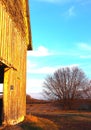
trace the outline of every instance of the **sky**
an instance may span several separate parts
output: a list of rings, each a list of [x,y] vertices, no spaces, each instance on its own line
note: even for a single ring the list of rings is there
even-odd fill
[[[29,0],[30,18],[32,37],[32,42],[33,50],[27,52],[27,93],[37,98],[38,94],[38,93],[42,93],[43,89],[43,83],[48,74],[52,74],[58,69],[62,67],[67,67],[76,66],[80,68],[84,71],[88,78],[91,78],[91,0]]]

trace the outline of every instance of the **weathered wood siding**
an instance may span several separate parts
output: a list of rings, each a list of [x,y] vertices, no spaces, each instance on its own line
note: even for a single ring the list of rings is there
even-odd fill
[[[10,17],[15,24],[15,25],[19,32],[21,32],[23,37],[24,37],[26,42],[25,44],[26,44],[28,49],[31,49],[32,48],[31,41],[31,37],[30,22],[29,11],[28,0],[0,0],[1,5],[5,8],[6,12],[8,12],[9,17]]]
[[[7,12],[5,12],[4,7],[3,9],[2,5],[0,5],[0,61],[1,61],[7,65],[10,66],[15,67],[17,68],[15,60],[16,60],[17,56],[16,54],[21,52],[17,51],[16,53],[17,48],[18,49],[17,47],[21,40],[20,39],[19,43],[16,43],[17,37],[18,35],[18,38],[20,34],[19,33],[16,28],[15,29],[14,23],[10,17],[9,16]]]
[[[26,84],[26,63],[23,61],[26,60],[26,47],[25,49],[21,51],[22,56],[21,57],[20,63],[18,64],[20,64],[18,68],[21,71],[16,70],[12,68],[8,69],[10,68],[5,68],[4,87],[4,115],[5,113],[4,118],[4,123],[7,124],[15,124],[23,120],[25,115],[26,115],[26,86],[25,88]],[[19,59],[17,56],[17,61],[19,61]]]
[[[25,35],[25,30],[26,28],[24,19],[24,15],[27,15],[24,13],[26,13],[23,6],[27,5],[26,4],[26,2],[24,2],[28,0],[2,0],[1,1],[1,2],[3,6],[10,16],[15,23],[17,28],[21,31],[23,36]]]
[[[16,0],[1,0],[0,3],[0,62],[4,63],[7,66],[4,71],[4,93],[3,97],[4,109],[4,123],[7,124],[15,124],[23,120],[25,115],[26,115],[26,56],[28,45],[32,43],[29,43],[29,41],[31,41],[29,34],[30,32],[28,26],[29,28],[27,17],[25,16],[26,12],[25,13],[27,6],[25,0]],[[24,2],[26,6],[24,8]],[[18,4],[14,4],[14,2],[16,3]]]

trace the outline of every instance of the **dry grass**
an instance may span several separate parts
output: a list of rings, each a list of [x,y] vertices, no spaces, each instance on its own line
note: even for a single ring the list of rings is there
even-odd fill
[[[27,109],[28,115],[26,117],[24,122],[19,125],[18,129],[16,129],[16,130],[20,129],[18,130],[54,130],[52,129],[57,130],[91,130],[91,112],[75,111],[65,111],[61,110],[61,109],[50,102],[46,103],[42,102],[39,103],[35,102],[36,103],[28,104],[27,105]],[[12,130],[10,129],[4,129],[7,130]]]
[[[42,103],[38,104],[36,103],[34,104],[28,104],[27,108],[29,113],[30,111],[31,113],[31,114],[36,116],[39,117],[47,119],[51,121],[52,121],[53,124],[58,125],[56,126],[60,129],[58,130],[91,130],[91,112],[75,111],[64,111],[50,103],[40,104]],[[51,130],[51,128],[46,129],[49,130]]]
[[[3,129],[0,129],[1,130],[54,130],[52,129],[57,130],[59,129],[57,127],[54,123],[54,122],[44,118],[39,118],[31,115],[27,115],[25,118],[25,120],[21,123],[17,125],[13,126],[7,126]]]
[[[42,129],[43,130],[54,130],[52,129],[57,130],[58,130],[57,126],[54,124],[55,123],[47,119],[43,118],[39,118],[31,115],[27,115],[24,122],[31,122],[32,123],[36,126]]]

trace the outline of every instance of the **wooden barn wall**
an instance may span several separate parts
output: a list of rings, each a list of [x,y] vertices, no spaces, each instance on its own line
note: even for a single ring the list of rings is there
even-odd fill
[[[15,124],[23,120],[25,115],[26,115],[26,86],[25,88],[26,84],[26,79],[25,81],[26,75],[26,63],[24,63],[24,60],[26,60],[26,48],[24,44],[22,44],[25,49],[22,51],[21,52],[22,56],[21,57],[20,63],[18,64],[20,64],[18,69],[20,70],[18,71],[17,71],[12,68],[10,69],[6,68],[5,70],[5,74],[4,77],[5,75],[4,88],[4,114],[5,112],[4,118],[5,124]],[[17,60],[19,60],[18,57]],[[12,77],[11,79],[9,78]]]
[[[27,47],[27,49],[32,49],[31,42],[31,38],[30,23],[29,11],[28,4],[28,0],[0,0],[1,6],[2,4],[5,10],[9,15],[11,19],[12,19],[15,24],[16,28],[22,33],[22,35],[25,39]]]
[[[5,68],[4,77],[4,99],[3,97],[4,105],[4,123],[7,124],[15,124],[23,120],[26,113],[26,76],[26,57],[27,47],[22,34],[17,28],[15,24],[9,16],[7,12],[4,9],[0,3],[0,61],[8,66],[9,67]]]
[[[22,33],[23,36],[25,33],[25,28],[24,17],[24,13],[23,4],[26,4],[26,2],[25,1],[27,0],[5,0],[1,0],[1,2],[5,8],[6,10],[9,14],[12,19],[16,24],[17,27]],[[24,3],[22,2],[24,1]]]
[[[13,43],[15,38],[15,35],[14,34],[16,31],[13,24],[12,20],[10,19],[8,15],[4,10],[1,4],[0,7],[0,61],[1,61],[7,65],[10,66],[15,67],[14,61],[16,58],[13,59],[14,55],[15,55],[14,51],[16,50],[15,46],[18,44],[14,43],[16,44]]]

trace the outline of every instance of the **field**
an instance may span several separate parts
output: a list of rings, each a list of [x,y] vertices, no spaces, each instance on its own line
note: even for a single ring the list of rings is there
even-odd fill
[[[77,110],[71,111],[66,111],[68,110],[64,111],[62,110],[58,107],[54,105],[52,104],[54,103],[48,102],[41,102],[43,101],[39,102],[40,101],[36,102],[38,101],[34,102],[33,102],[29,104],[27,104],[27,113],[38,117],[41,119],[42,118],[47,119],[53,122],[58,128],[58,130],[91,130],[91,112],[81,111],[75,111]],[[51,130],[50,128],[49,130]]]
[[[72,110],[70,111],[66,110],[62,110],[58,105],[53,102],[45,102],[47,101],[32,99],[34,100],[28,100],[27,105],[27,114],[25,120],[19,124],[18,124],[14,126],[7,126],[4,128],[0,128],[0,130],[31,130],[91,130],[91,111],[84,111]]]

